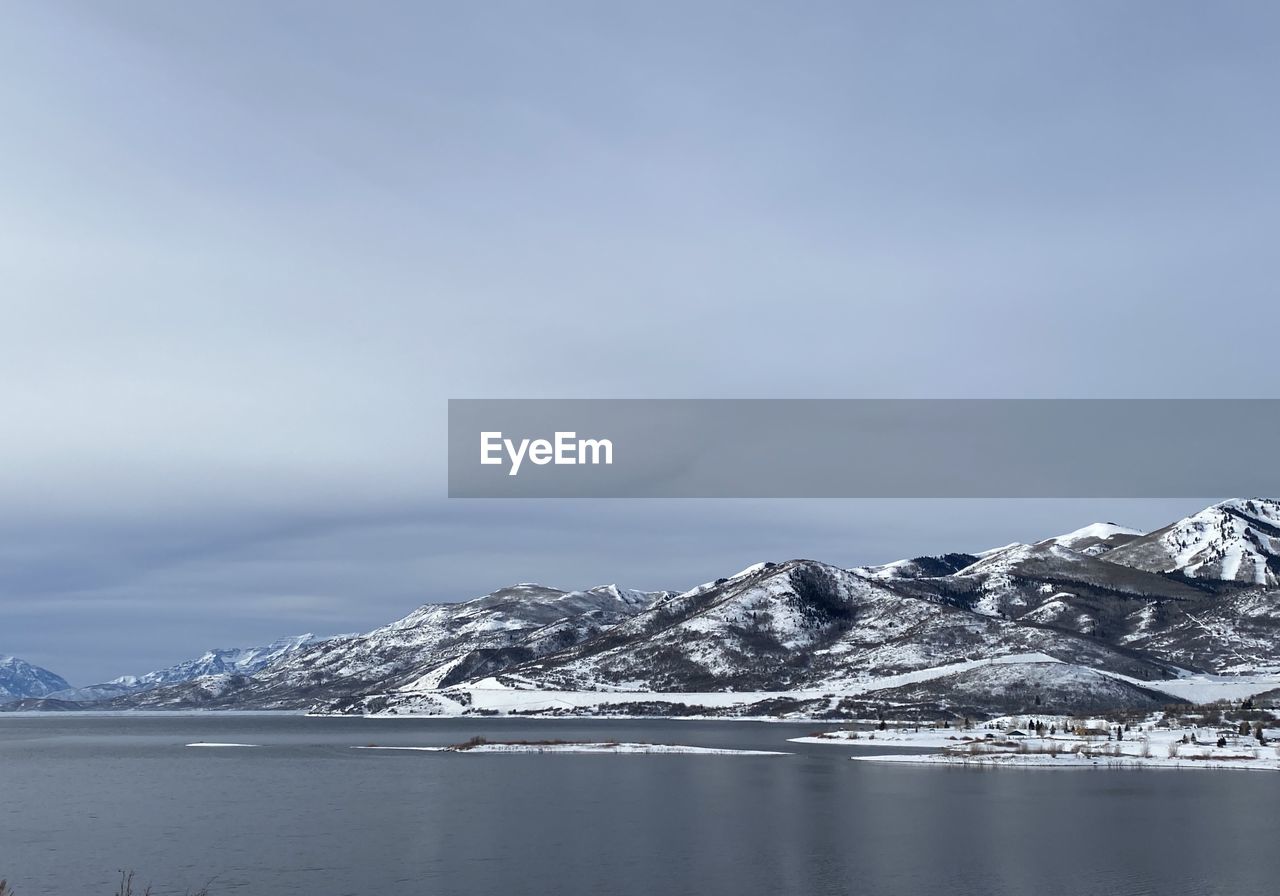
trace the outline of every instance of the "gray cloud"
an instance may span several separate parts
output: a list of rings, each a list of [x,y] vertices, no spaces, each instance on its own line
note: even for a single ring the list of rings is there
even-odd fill
[[[325,634],[373,628],[427,602],[466,599],[517,581],[537,581],[570,589],[614,581],[627,587],[684,589],[760,561],[804,556],[850,565],[882,562],[916,554],[980,549],[1059,533],[1100,518],[1151,528],[1199,508],[1197,501],[1078,501],[916,500],[888,501],[440,501],[380,516],[257,518],[250,510],[217,519],[181,516],[123,528],[113,522],[66,524],[43,530],[6,532],[0,579],[0,630],[34,662],[45,663],[81,683],[159,667],[216,646],[263,642],[306,629]]]
[[[140,4],[55,3],[11,9],[0,37],[0,191],[0,647],[82,680],[150,667],[213,644],[252,641],[306,628],[367,628],[426,599],[456,599],[516,578],[677,588],[767,556],[803,554],[857,563],[1048,533],[1106,516],[1152,526],[1193,507],[970,505],[920,516],[907,504],[462,504],[443,501],[447,397],[1271,396],[1272,366],[1263,339],[1280,321],[1271,293],[1278,132],[1270,108],[1276,11],[1262,4],[1209,11],[1195,4],[903,6],[687,4],[444,7],[386,3],[369,13],[344,4]]]

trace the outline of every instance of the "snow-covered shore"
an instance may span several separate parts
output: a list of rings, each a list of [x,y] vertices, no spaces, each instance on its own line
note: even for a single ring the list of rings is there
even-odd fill
[[[1244,755],[1214,757],[1210,755],[1182,757],[1145,757],[1129,754],[1117,756],[1089,753],[990,753],[976,755],[950,752],[922,754],[854,755],[851,759],[865,762],[959,766],[1043,768],[1070,768],[1093,767],[1124,769],[1150,768],[1173,769],[1226,769],[1268,771],[1280,771],[1280,759],[1264,755],[1260,758]]]
[[[309,715],[361,715],[372,718],[495,716],[649,718],[678,718],[697,719],[728,718],[789,721],[829,719],[845,700],[983,669],[993,669],[1019,682],[1045,668],[1073,668],[1045,654],[1028,653],[946,664],[894,675],[864,677],[850,676],[826,682],[822,688],[785,691],[734,691],[684,692],[613,689],[570,691],[545,690],[516,676],[490,677],[470,684],[435,690],[409,688],[367,699],[364,704],[342,712],[314,712]],[[1140,687],[1157,687],[1167,693],[1198,703],[1238,700],[1280,687],[1280,672],[1233,676],[1192,673],[1156,682],[1081,667],[1082,673]]]
[[[936,765],[1055,768],[1088,767],[1125,768],[1175,768],[1280,770],[1280,728],[1263,728],[1261,741],[1253,730],[1247,735],[1234,726],[1163,726],[1155,715],[1139,725],[1119,726],[1101,719],[1076,720],[1057,717],[996,719],[980,728],[968,729],[920,727],[864,731],[842,730],[789,739],[795,743],[852,745],[869,750],[849,757],[860,761]],[[880,754],[868,752],[879,746],[931,748],[936,752]]]

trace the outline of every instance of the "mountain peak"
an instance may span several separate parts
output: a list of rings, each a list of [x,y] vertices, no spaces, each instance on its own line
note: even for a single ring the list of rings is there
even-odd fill
[[[0,700],[42,697],[69,687],[68,683],[53,672],[13,656],[0,656]]]
[[[1240,498],[1220,502],[1112,551],[1106,558],[1110,561],[1151,571],[1180,573],[1189,577],[1274,586],[1280,583],[1280,502],[1259,498]]]
[[[1093,556],[1104,554],[1145,534],[1140,530],[1124,526],[1111,522],[1101,522],[1088,525],[1064,534],[1052,537],[1038,543],[1042,545],[1053,544]]]

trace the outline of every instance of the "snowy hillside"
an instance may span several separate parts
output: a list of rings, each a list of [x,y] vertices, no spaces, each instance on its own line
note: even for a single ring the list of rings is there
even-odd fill
[[[565,591],[525,582],[463,603],[425,605],[400,620],[361,635],[339,637],[310,645],[281,659],[237,686],[233,683],[214,692],[193,685],[163,688],[126,702],[133,706],[239,705],[263,708],[296,706],[378,689],[387,689],[409,684],[419,687],[441,687],[466,678],[483,676],[517,663],[568,648],[599,633],[670,595],[666,592],[640,592],[609,585],[582,591]]]
[[[1235,499],[1220,503],[1116,549],[1107,556],[1110,561],[1142,569],[1161,572],[1178,572],[1189,577],[1239,582],[1254,585],[1280,586],[1280,502],[1260,499]]]
[[[1092,524],[1062,535],[1056,536],[1038,543],[1044,545],[1050,544],[1067,548],[1091,556],[1099,556],[1130,542],[1145,534],[1141,531],[1109,522]]]
[[[966,607],[978,613],[1065,632],[1072,631],[1121,651],[1139,650],[1150,659],[1183,668],[1219,673],[1280,666],[1280,591],[1261,589],[1242,590],[1215,582],[1190,581],[1113,563],[1109,554],[1094,558],[1050,543],[1009,547],[951,576],[899,584],[899,589]]]
[[[850,571],[864,577],[881,581],[946,576],[978,561],[979,556],[962,553],[950,553],[946,555],[911,558],[877,566],[857,567]]]
[[[89,705],[119,708],[305,708],[347,713],[747,714],[840,717],[874,714],[993,714],[1047,706],[1064,713],[1118,708],[1145,710],[1181,700],[1264,695],[1280,686],[1280,588],[1275,585],[1280,506],[1270,500],[1226,501],[1148,535],[1113,523],[1099,523],[1033,543],[1016,543],[977,554],[952,553],[848,570],[811,560],[761,563],[681,593],[628,591],[611,586],[571,592],[525,582],[462,603],[429,605],[365,634],[294,645],[275,656],[210,654],[171,672],[178,677],[200,667],[200,677],[161,685]]]
[[[1159,675],[1158,667],[1111,653],[1071,634],[1028,628],[936,601],[909,596],[849,572],[813,561],[797,560],[764,568],[711,589],[677,596],[620,625],[607,635],[545,660],[512,669],[512,677],[542,687],[589,690],[602,687],[635,690],[768,690],[838,688],[865,678],[897,674],[953,662],[1034,651],[1090,657],[1094,662],[1140,674]]]

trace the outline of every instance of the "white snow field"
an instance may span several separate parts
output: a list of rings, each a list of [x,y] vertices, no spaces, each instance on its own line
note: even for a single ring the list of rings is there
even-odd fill
[[[625,706],[630,703],[667,703],[673,706],[672,718],[700,718],[674,709],[679,706],[720,710],[738,707],[745,711],[739,718],[778,719],[773,715],[751,716],[750,706],[781,698],[837,703],[841,698],[933,680],[961,672],[990,667],[1005,668],[1015,678],[1032,674],[1037,667],[1053,666],[1067,669],[1071,665],[1039,652],[952,663],[889,676],[847,678],[822,689],[787,691],[660,692],[641,690],[558,691],[519,686],[518,678],[507,676],[508,685],[489,677],[473,684],[440,690],[400,691],[403,701],[392,711],[365,713],[368,718],[412,718],[427,715],[451,717],[477,713],[504,715],[537,715],[610,709],[610,717],[626,717]],[[1249,675],[1216,675],[1187,673],[1179,678],[1152,682],[1101,670],[1090,670],[1096,674],[1140,686],[1153,687],[1198,704],[1224,700],[1239,700],[1280,687],[1280,672]],[[644,718],[662,717],[661,713],[645,712]],[[783,719],[804,718],[793,714]]]

